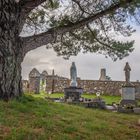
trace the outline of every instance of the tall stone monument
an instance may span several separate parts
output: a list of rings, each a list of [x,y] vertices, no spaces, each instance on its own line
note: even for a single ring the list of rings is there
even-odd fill
[[[122,99],[120,103],[122,106],[129,104],[136,105],[135,94],[135,87],[130,81],[130,73],[131,69],[129,64],[127,61],[126,64],[124,68],[125,74],[125,84],[126,85],[122,86]]]
[[[77,70],[74,62],[72,62],[72,64],[70,68],[70,79],[71,77],[70,87],[77,87]]]
[[[82,92],[83,94],[83,89],[79,87],[78,88],[77,81],[77,71],[75,63],[76,62],[72,62],[72,64],[70,68],[70,80],[71,78],[70,86],[68,88],[64,88],[64,95],[65,101],[70,100],[73,102],[79,102],[79,100],[81,96]]]
[[[126,85],[128,86],[132,85],[130,81],[130,73],[131,69],[129,63],[127,61],[126,64],[124,68],[125,73],[125,77]]]
[[[102,68],[100,73],[100,77],[99,80],[104,81],[106,81],[106,69],[104,68]]]

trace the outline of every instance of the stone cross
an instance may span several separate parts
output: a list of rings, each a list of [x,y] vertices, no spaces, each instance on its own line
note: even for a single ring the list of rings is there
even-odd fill
[[[72,62],[72,64],[70,68],[70,73],[71,81],[70,86],[73,87],[77,87],[77,72],[75,64],[75,62]]]
[[[131,69],[128,62],[126,62],[126,64],[124,68],[125,74],[126,85],[127,84],[131,83],[130,82],[130,73]]]

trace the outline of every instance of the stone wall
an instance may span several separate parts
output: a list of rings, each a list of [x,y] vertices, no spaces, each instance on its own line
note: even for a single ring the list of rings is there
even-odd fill
[[[67,78],[64,78],[55,76],[53,77],[47,77],[46,80],[46,91],[47,93],[52,92],[58,92],[56,93],[64,92],[64,89],[66,86],[67,88],[70,82]]]
[[[82,87],[83,88],[85,93],[95,93],[99,91],[100,92],[107,95],[120,95],[121,91],[120,91],[122,86],[126,84],[125,83],[124,81],[107,81],[91,80],[78,80],[78,87]],[[46,83],[47,83],[46,86],[46,90],[47,92],[52,91],[52,87],[54,88],[53,91],[54,92],[64,92],[64,88],[67,87],[69,87],[70,80],[66,79],[54,79],[54,81],[51,80],[53,79],[48,79]],[[139,94],[140,92],[140,82],[131,82],[136,86],[137,94]]]
[[[92,80],[79,80],[77,81],[78,83],[78,87],[82,87],[83,88],[85,93],[95,93],[99,91],[100,92],[107,95],[120,95],[121,91],[121,87],[126,83],[123,81],[108,81]],[[53,79],[50,75],[50,77],[47,77],[46,82],[46,91],[47,93],[52,92],[52,91],[57,93],[64,92],[64,88],[69,87],[70,80],[66,78],[56,77],[58,76],[53,77]],[[133,85],[135,85],[136,89],[137,96],[140,96],[140,82],[132,82]],[[33,85],[28,87],[32,87],[33,90],[35,90],[35,87],[37,88],[38,86],[36,87],[35,85],[36,85],[36,84],[32,84]],[[33,82],[31,83],[36,83],[36,82],[31,81]],[[40,85],[39,84],[38,82],[37,85]],[[39,80],[34,80],[37,81]]]
[[[84,92],[89,93],[95,93],[99,91],[100,92],[106,95],[120,95],[121,91],[121,87],[126,84],[125,83],[124,81],[107,81],[91,80],[82,80],[80,81],[79,82],[79,86],[83,87],[84,88]],[[140,87],[140,83],[138,82],[132,82],[132,84],[136,86],[136,89]]]

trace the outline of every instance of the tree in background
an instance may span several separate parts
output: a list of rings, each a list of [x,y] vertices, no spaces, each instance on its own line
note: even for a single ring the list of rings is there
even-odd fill
[[[140,11],[139,13],[139,0],[0,0],[0,99],[8,100],[14,98],[18,97],[22,95],[21,70],[21,64],[27,52],[42,46],[46,44],[46,48],[52,48],[56,51],[58,55],[62,55],[64,58],[68,58],[72,55],[77,55],[81,51],[85,53],[88,52],[96,52],[104,54],[106,56],[110,56],[114,61],[118,58],[121,59],[126,56],[133,51],[133,45],[134,41],[126,42],[116,41],[114,35],[117,34],[117,35],[130,36],[135,30],[129,25],[130,21],[136,20],[139,24]]]

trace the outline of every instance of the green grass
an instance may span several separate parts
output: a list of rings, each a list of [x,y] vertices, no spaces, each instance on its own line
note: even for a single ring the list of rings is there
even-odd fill
[[[112,102],[114,102],[119,103],[121,99],[121,97],[119,96],[114,96],[102,95],[101,97],[104,101],[105,99],[106,104],[112,104]],[[57,93],[51,94],[42,93],[38,94],[33,94],[34,97],[38,97],[45,98],[43,97],[57,98],[64,97],[64,94],[62,93]],[[82,97],[87,98],[94,98],[97,96],[94,94],[83,94]]]
[[[114,113],[106,111],[93,109],[89,109],[78,106],[71,105],[51,102],[40,98],[43,94],[41,95],[35,95],[34,97],[29,95],[24,96],[18,101],[15,100],[7,102],[0,101],[0,140],[140,140],[140,126],[137,121],[140,121],[140,115]]]

